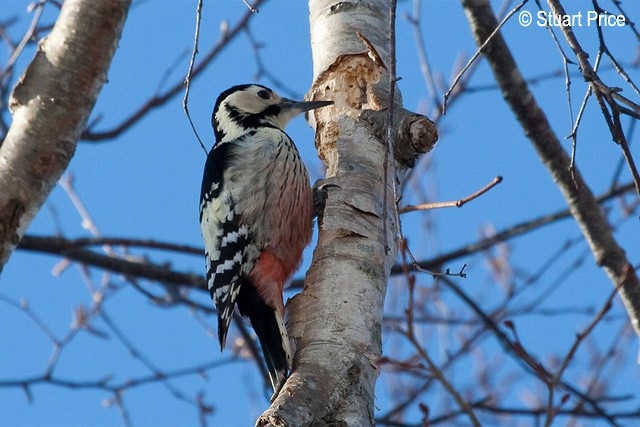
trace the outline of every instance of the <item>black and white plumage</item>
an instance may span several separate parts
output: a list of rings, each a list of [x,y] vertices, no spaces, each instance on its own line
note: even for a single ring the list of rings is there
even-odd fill
[[[248,84],[233,87],[221,93],[215,104],[212,120],[216,142],[207,159],[204,171],[200,202],[200,223],[205,244],[207,285],[218,311],[218,332],[221,349],[224,350],[228,329],[236,304],[241,314],[249,318],[260,342],[274,392],[281,388],[291,368],[291,353],[284,321],[283,287],[300,263],[303,249],[310,241],[312,229],[312,196],[306,169],[293,142],[283,129],[290,119],[300,113],[331,104],[331,101],[297,102],[280,97],[264,85]]]

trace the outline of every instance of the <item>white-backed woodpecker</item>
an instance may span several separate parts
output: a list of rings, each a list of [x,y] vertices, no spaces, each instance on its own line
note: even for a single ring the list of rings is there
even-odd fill
[[[249,318],[259,340],[275,395],[281,388],[290,372],[292,358],[289,341],[284,322],[283,288],[300,264],[303,250],[309,243],[312,233],[312,193],[306,168],[293,141],[283,130],[291,118],[300,113],[332,104],[331,101],[297,102],[281,97],[267,87],[256,84],[245,84],[232,87],[222,92],[215,103],[212,120],[216,141],[208,156],[204,170],[200,201],[200,222],[205,245],[207,285],[218,312],[218,331],[221,350],[224,350],[228,329],[236,304],[241,314]]]

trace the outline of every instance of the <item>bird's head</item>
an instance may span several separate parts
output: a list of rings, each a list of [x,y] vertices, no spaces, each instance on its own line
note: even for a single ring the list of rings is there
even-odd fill
[[[321,107],[333,104],[333,101],[314,101],[308,102],[294,101],[280,96],[267,87],[257,84],[245,84],[231,87],[220,94],[215,104],[212,117],[212,123],[217,142],[234,139],[250,130],[265,126],[283,129],[290,120],[298,114]]]

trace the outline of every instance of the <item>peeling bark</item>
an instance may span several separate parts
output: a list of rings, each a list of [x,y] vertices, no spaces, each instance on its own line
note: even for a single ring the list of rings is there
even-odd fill
[[[398,90],[395,102],[395,150],[397,162],[392,155],[385,167],[387,116],[391,80],[386,65],[390,62],[388,31],[390,2],[385,0],[361,1],[310,1],[310,16],[314,69],[314,82],[310,98],[334,100],[334,105],[314,112],[310,119],[316,127],[316,145],[320,157],[327,166],[324,211],[319,222],[319,238],[311,267],[306,276],[304,290],[287,303],[289,334],[297,346],[292,375],[272,405],[257,422],[257,426],[309,426],[330,425],[373,426],[374,385],[379,374],[377,363],[381,355],[381,331],[383,306],[387,282],[397,251],[397,229],[394,196],[406,168],[419,155],[432,147],[437,137],[435,126],[426,118],[402,109]],[[383,181],[386,166],[388,179]]]
[[[96,3],[80,0],[65,0],[52,32],[40,42],[35,57],[14,88],[9,104],[13,119],[11,126],[0,148],[0,272],[32,220],[48,196],[73,156],[79,136],[85,128],[88,118],[106,78],[107,71],[121,35],[130,2],[126,0],[102,0]]]

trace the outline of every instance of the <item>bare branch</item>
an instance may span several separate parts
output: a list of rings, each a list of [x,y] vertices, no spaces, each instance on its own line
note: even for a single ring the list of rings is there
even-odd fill
[[[502,90],[506,101],[515,113],[527,136],[551,174],[570,207],[571,213],[580,227],[592,251],[596,264],[604,268],[614,286],[622,285],[619,292],[636,332],[640,337],[640,282],[634,270],[629,274],[629,262],[623,249],[614,238],[611,227],[599,208],[596,199],[576,167],[571,174],[570,160],[552,129],[545,115],[527,86],[502,36],[495,33],[498,23],[487,0],[462,0],[478,45],[482,46],[492,36],[485,54],[492,68],[494,75]],[[587,58],[579,58],[580,64],[588,64]]]
[[[80,1],[67,1],[63,6],[55,26],[49,35],[42,41],[34,59],[14,89],[10,102],[13,121],[0,150],[0,220],[0,270],[6,262],[29,224],[42,205],[74,154],[78,139],[87,122],[88,118],[106,78],[106,73],[118,43],[127,13],[130,1],[113,0],[100,2],[100,7]]]
[[[442,107],[443,115],[446,114],[447,102],[451,94],[462,77],[484,50],[489,43],[498,33],[501,27],[516,13],[529,1],[527,0],[523,0],[522,2],[509,12],[495,28],[482,44],[480,45],[475,53],[454,79],[450,87],[444,95]]]
[[[479,426],[481,425],[472,408],[468,403],[454,387],[433,361],[424,348],[419,342],[416,337],[414,329],[413,317],[414,303],[414,292],[415,286],[413,280],[409,280],[409,295],[408,306],[406,310],[407,322],[407,329],[401,332],[416,350],[422,359],[426,362],[426,366],[430,374],[434,376],[442,385],[447,392],[451,395],[460,409],[469,419],[474,426]]]
[[[152,263],[148,260],[102,255],[82,248],[94,245],[104,245],[138,247],[171,251],[203,257],[204,249],[196,247],[152,240],[112,237],[67,239],[63,237],[25,235],[17,249],[46,253],[59,256],[118,273],[124,274],[129,277],[137,277],[175,285],[183,285],[206,291],[205,279],[201,275],[176,271],[166,266]],[[436,270],[446,263],[488,248],[496,244],[527,233],[554,222],[571,216],[571,210],[567,209],[519,223],[496,233],[491,236],[429,259],[417,262],[418,267],[428,271]],[[630,183],[618,187],[598,197],[598,203],[603,203],[634,189],[634,183]],[[297,279],[292,281],[290,288],[300,290],[303,286],[303,280]],[[402,264],[396,264],[391,271],[392,275],[402,274]]]
[[[160,266],[145,262],[134,261],[121,257],[103,255],[87,250],[69,248],[65,240],[60,238],[48,238],[25,236],[20,245],[21,249],[48,253],[56,255],[61,255],[72,260],[101,268],[128,276],[148,279],[161,282],[184,285],[202,289],[206,289],[205,280],[202,275],[190,273],[184,273],[173,271],[167,266]]]
[[[82,141],[102,142],[113,139],[133,126],[150,112],[163,105],[181,92],[184,84],[182,80],[163,93],[154,96],[141,106],[126,119],[118,125],[109,130],[97,132],[88,129],[82,135]],[[209,51],[199,63],[193,67],[191,76],[192,80],[196,79],[228,45],[248,24],[249,20],[255,14],[249,10],[238,22],[234,27],[222,33],[219,40]],[[254,6],[257,7],[267,0],[256,0]]]
[[[497,176],[493,181],[474,193],[462,199],[455,201],[446,202],[428,203],[417,205],[412,205],[401,207],[398,211],[402,214],[419,210],[425,210],[449,207],[461,207],[465,204],[477,198],[490,190],[503,181],[502,176]]]
[[[201,15],[203,0],[198,0],[196,15],[196,19],[194,39],[194,44],[186,78],[185,79],[185,92],[183,100],[183,109],[186,115],[190,125],[201,147],[207,156],[208,153],[200,137],[191,118],[188,108],[188,97],[190,88],[190,84],[196,55],[198,54],[198,45],[200,26]]]
[[[593,330],[596,326],[610,310],[612,306],[613,300],[617,293],[617,289],[614,289],[605,303],[583,332],[577,334],[576,339],[564,358],[560,367],[555,374],[549,381],[547,385],[549,390],[548,404],[545,423],[545,426],[550,426],[554,419],[561,409],[561,406],[555,407],[554,404],[554,394],[555,388],[560,381],[570,362],[573,358],[578,348],[583,341]]]
[[[33,36],[39,21],[46,0],[41,0],[32,8],[35,12],[30,25],[19,44],[14,48],[10,57],[6,65],[2,71],[0,71],[0,80],[4,79],[8,74],[12,72],[13,66],[16,61],[29,41]]]
[[[610,87],[604,84],[588,60],[589,55],[584,51],[577,39],[571,26],[560,26],[563,33],[569,45],[575,54],[585,81],[589,82],[599,104],[614,141],[621,146],[624,155],[635,182],[637,194],[640,198],[640,176],[628,146],[628,143],[620,122],[620,114],[627,113],[640,119],[640,108],[635,111],[620,107],[616,100],[622,98],[624,103],[632,106],[636,104],[619,94],[619,89]],[[639,90],[620,66],[613,56],[609,54],[599,25],[600,49],[611,58],[614,65],[618,71],[635,91],[640,94]],[[552,12],[559,16],[565,16],[566,12],[558,0],[547,0]],[[597,12],[602,12],[595,2]]]

